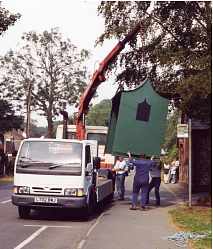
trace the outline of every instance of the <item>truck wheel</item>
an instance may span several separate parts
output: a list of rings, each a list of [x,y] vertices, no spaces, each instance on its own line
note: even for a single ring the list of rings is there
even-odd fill
[[[97,204],[98,206],[97,201],[97,195],[94,191],[92,198],[92,212],[95,212],[97,209]]]
[[[112,202],[114,198],[114,192],[112,193],[106,197],[103,201],[104,204],[108,204]]]
[[[84,210],[84,217],[87,219],[96,211],[97,207],[97,197],[96,193],[93,193],[91,196],[91,197],[87,206]]]
[[[86,220],[88,220],[92,213],[91,204],[88,204],[87,207],[86,206],[83,210],[83,218]]]
[[[111,193],[108,197],[109,202],[112,202],[114,198],[114,193],[115,192]]]
[[[18,209],[19,217],[25,219],[29,218],[30,210],[30,208],[28,207],[19,206]]]

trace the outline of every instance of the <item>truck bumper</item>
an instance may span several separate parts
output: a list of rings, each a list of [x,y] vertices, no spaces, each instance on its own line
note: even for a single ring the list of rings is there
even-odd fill
[[[45,203],[35,202],[35,196],[25,195],[21,195],[13,194],[12,197],[12,203],[17,206],[27,206],[35,209],[38,208],[83,208],[87,206],[86,200],[86,196],[82,197],[68,197],[54,196],[50,196],[56,198],[57,198],[57,203]]]

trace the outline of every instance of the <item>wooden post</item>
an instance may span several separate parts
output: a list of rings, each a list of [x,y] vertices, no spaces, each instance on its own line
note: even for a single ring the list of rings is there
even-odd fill
[[[189,207],[193,206],[192,205],[192,145],[191,130],[192,130],[191,125],[191,120],[190,118],[188,122],[189,136],[189,166],[188,173],[189,171],[188,176],[188,184],[189,200]]]
[[[30,119],[31,113],[31,87],[32,87],[30,82],[28,86],[27,101],[27,113],[26,128],[26,137],[29,138],[30,136],[30,127],[31,119],[30,121],[31,117]]]

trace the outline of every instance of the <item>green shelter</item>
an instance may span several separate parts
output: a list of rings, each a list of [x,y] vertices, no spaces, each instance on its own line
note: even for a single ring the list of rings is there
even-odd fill
[[[168,99],[164,98],[155,92],[151,84],[150,80],[146,79],[141,86],[133,90],[119,92],[112,98],[112,107],[106,147],[106,153],[110,153],[115,155],[126,154],[129,150],[134,155],[139,155],[143,152],[147,155],[160,155],[161,145],[163,144],[166,125],[166,120],[168,109]]]

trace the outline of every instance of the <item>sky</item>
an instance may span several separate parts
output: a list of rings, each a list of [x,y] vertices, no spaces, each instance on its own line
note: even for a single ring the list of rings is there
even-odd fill
[[[88,62],[88,69],[91,76],[100,63],[116,44],[119,41],[113,40],[104,42],[103,46],[94,47],[95,41],[98,37],[98,36],[104,32],[104,19],[97,14],[97,7],[100,2],[91,0],[87,1],[73,0],[74,1],[62,0],[19,0],[2,0],[2,7],[4,7],[13,13],[20,13],[21,17],[14,26],[10,27],[0,39],[0,55],[4,55],[9,49],[15,50],[17,45],[20,43],[22,34],[32,30],[40,32],[45,30],[49,30],[54,27],[59,27],[60,31],[65,37],[70,38],[72,42],[80,49],[84,48],[91,52],[91,56]],[[99,96],[92,101],[94,104],[99,102],[104,99],[113,97],[117,89],[113,78],[109,78],[99,86],[97,92]],[[46,120],[33,113],[32,118],[37,120],[37,125],[42,126],[46,126]]]

